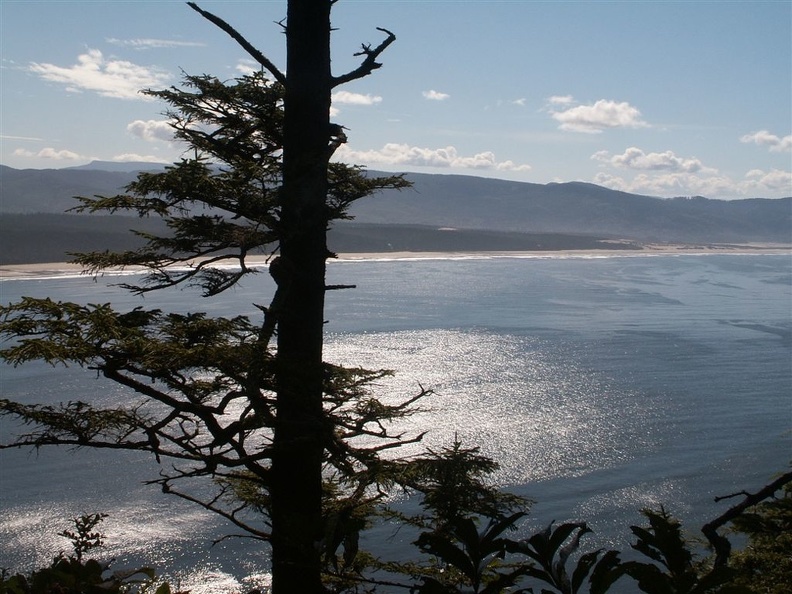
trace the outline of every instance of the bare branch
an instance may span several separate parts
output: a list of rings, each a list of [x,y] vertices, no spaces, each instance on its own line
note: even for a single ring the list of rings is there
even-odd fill
[[[215,15],[200,8],[193,2],[187,2],[188,5],[202,16],[230,35],[244,49],[280,83],[286,85],[286,76],[267,58],[228,23]]]
[[[225,518],[235,525],[248,533],[248,537],[253,539],[267,541],[271,540],[271,533],[258,529],[241,519],[237,515],[237,510],[229,511],[218,506],[217,503],[219,496],[209,502],[181,491],[175,490],[170,483],[171,477],[165,477],[159,480],[150,482],[160,484],[163,492],[167,494],[171,494],[190,502],[197,504],[205,509]]]
[[[363,44],[361,51],[354,54],[356,56],[365,56],[364,60],[358,68],[346,74],[337,77],[333,77],[331,86],[335,87],[353,80],[359,79],[369,75],[376,69],[380,68],[383,65],[375,61],[379,56],[396,38],[391,31],[377,26],[377,30],[381,31],[387,34],[387,38],[379,44],[376,48],[372,49],[369,44]]]

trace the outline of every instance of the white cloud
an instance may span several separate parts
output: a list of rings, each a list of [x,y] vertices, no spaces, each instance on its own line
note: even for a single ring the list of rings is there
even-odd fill
[[[605,173],[599,173],[594,179],[594,183],[614,189],[633,193],[667,197],[701,195],[709,197],[735,196],[741,193],[738,185],[730,178],[726,176],[716,176],[702,177],[689,173],[639,174],[631,180]]]
[[[261,70],[261,66],[253,60],[249,59],[240,59],[234,69],[244,75],[252,75]]]
[[[526,105],[527,98],[520,98],[512,101],[510,102],[514,105],[520,106],[523,107]]]
[[[174,139],[174,131],[168,120],[136,120],[127,125],[127,131],[136,136],[144,140],[151,142],[161,141],[164,142],[172,142]]]
[[[114,45],[134,48],[139,50],[165,48],[182,47],[205,47],[206,43],[183,41],[146,38],[130,39],[106,38],[106,42]]]
[[[429,100],[439,101],[443,101],[449,99],[450,95],[446,93],[441,92],[434,90],[422,91],[423,97]]]
[[[749,192],[765,190],[774,190],[783,192],[788,196],[792,196],[792,172],[785,171],[774,169],[768,172],[757,169],[749,171],[745,176],[746,179],[741,183],[744,191]]]
[[[470,156],[461,156],[455,147],[451,146],[433,149],[410,146],[406,144],[388,143],[382,149],[365,151],[356,151],[351,149],[346,145],[342,146],[336,154],[339,159],[350,162],[360,162],[370,165],[406,166],[492,170],[507,171],[526,171],[532,168],[528,165],[518,165],[511,161],[497,161],[493,152],[487,151]]]
[[[552,105],[570,105],[575,102],[573,96],[569,95],[563,96],[552,96],[547,99],[548,103]]]
[[[39,158],[55,160],[77,160],[86,159],[86,157],[72,151],[66,150],[57,150],[51,147],[46,147],[37,152],[30,151],[25,149],[16,149],[13,154],[17,156],[33,158]]]
[[[773,134],[766,130],[762,130],[754,133],[745,135],[740,138],[740,141],[744,143],[754,143],[761,146],[768,146],[770,151],[775,152],[788,152],[792,151],[792,134],[782,138]]]
[[[736,180],[724,175],[699,175],[692,173],[679,172],[655,174],[640,173],[632,179],[628,179],[603,172],[594,177],[594,183],[614,189],[633,193],[667,197],[700,195],[712,198],[739,197],[776,197],[792,195],[792,172],[774,170],[767,172],[760,170],[753,170],[748,172],[743,180]]]
[[[574,101],[571,96],[555,96],[548,99],[550,106],[549,111],[552,118],[560,122],[560,130],[595,134],[611,128],[640,128],[650,126],[642,120],[640,111],[626,102],[618,102],[610,100],[599,100],[591,105],[579,105],[570,107]],[[567,108],[557,112],[553,106],[562,106]]]
[[[0,139],[8,140],[29,141],[40,142],[44,140],[42,138],[32,137],[19,136],[0,134]]]
[[[31,63],[29,70],[46,80],[66,85],[66,89],[72,92],[93,91],[102,96],[125,99],[135,99],[148,100],[148,97],[140,93],[140,89],[164,87],[170,76],[164,72],[154,67],[139,66],[127,61],[105,58],[100,50],[88,50],[88,52],[78,56],[78,63],[69,67],[62,67],[46,63]]]
[[[594,177],[594,183],[622,191],[666,197],[700,195],[712,198],[737,197],[776,197],[792,195],[792,173],[775,169],[767,171],[756,169],[749,171],[742,180],[719,174],[717,169],[704,166],[699,159],[679,157],[670,151],[647,153],[636,147],[630,147],[621,154],[613,155],[606,151],[598,151],[590,158],[611,167],[640,172],[631,178],[602,171]]]
[[[339,91],[332,94],[332,102],[340,104],[357,105],[373,105],[381,102],[383,97],[366,94],[362,94],[345,91]]]
[[[529,164],[516,164],[510,160],[505,161],[496,163],[494,168],[499,171],[530,171],[532,168]],[[492,156],[494,157],[494,153]]]
[[[645,153],[642,149],[635,147],[630,147],[621,155],[612,155],[607,151],[599,151],[591,156],[592,159],[614,167],[641,170],[666,171],[692,173],[717,173],[716,169],[705,167],[700,160],[694,157],[690,158],[677,157],[672,151]]]
[[[118,162],[139,162],[158,163],[165,164],[169,162],[159,157],[148,155],[141,155],[133,153],[124,153],[113,157],[111,161]]]

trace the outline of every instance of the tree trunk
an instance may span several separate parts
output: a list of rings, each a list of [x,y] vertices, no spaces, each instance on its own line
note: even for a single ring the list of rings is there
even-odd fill
[[[330,64],[330,0],[289,0],[287,16],[287,60],[283,160],[281,267],[281,288],[285,289],[284,300],[278,315],[277,365],[277,421],[274,434],[274,454],[272,464],[272,515],[273,593],[321,593],[322,483],[323,424],[322,419],[322,358],[326,247],[326,201],[331,81]]]

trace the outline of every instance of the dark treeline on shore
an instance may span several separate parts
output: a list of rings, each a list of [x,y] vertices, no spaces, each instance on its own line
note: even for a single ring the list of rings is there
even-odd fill
[[[395,225],[352,223],[343,223],[337,225],[329,234],[330,249],[340,253],[373,252],[377,253],[398,252],[523,251],[613,249],[641,249],[638,242],[610,242],[606,238],[582,235],[554,233],[527,233],[485,230],[455,229],[421,225]],[[83,216],[60,214],[5,214],[0,217],[0,265],[28,264],[70,261],[73,253],[100,250],[122,251],[140,247],[144,241],[131,232],[132,229],[149,233],[163,233],[166,227],[161,220],[155,219],[115,216]]]

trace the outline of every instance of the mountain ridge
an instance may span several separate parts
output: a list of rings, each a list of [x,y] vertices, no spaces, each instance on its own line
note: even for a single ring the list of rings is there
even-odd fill
[[[641,242],[692,243],[738,243],[759,242],[792,243],[792,198],[720,200],[701,197],[660,198],[618,191],[580,181],[540,184],[454,174],[409,173],[404,175],[414,186],[402,191],[388,190],[363,199],[352,205],[350,212],[357,224],[425,226],[508,233],[585,235],[601,238],[626,239]],[[122,171],[108,171],[109,163],[95,162],[81,167],[62,169],[16,169],[0,165],[0,217],[15,214],[60,214],[75,206],[74,196],[113,195],[121,192],[140,170],[157,170],[165,165],[146,163],[123,164]],[[371,170],[368,175],[381,174]]]

